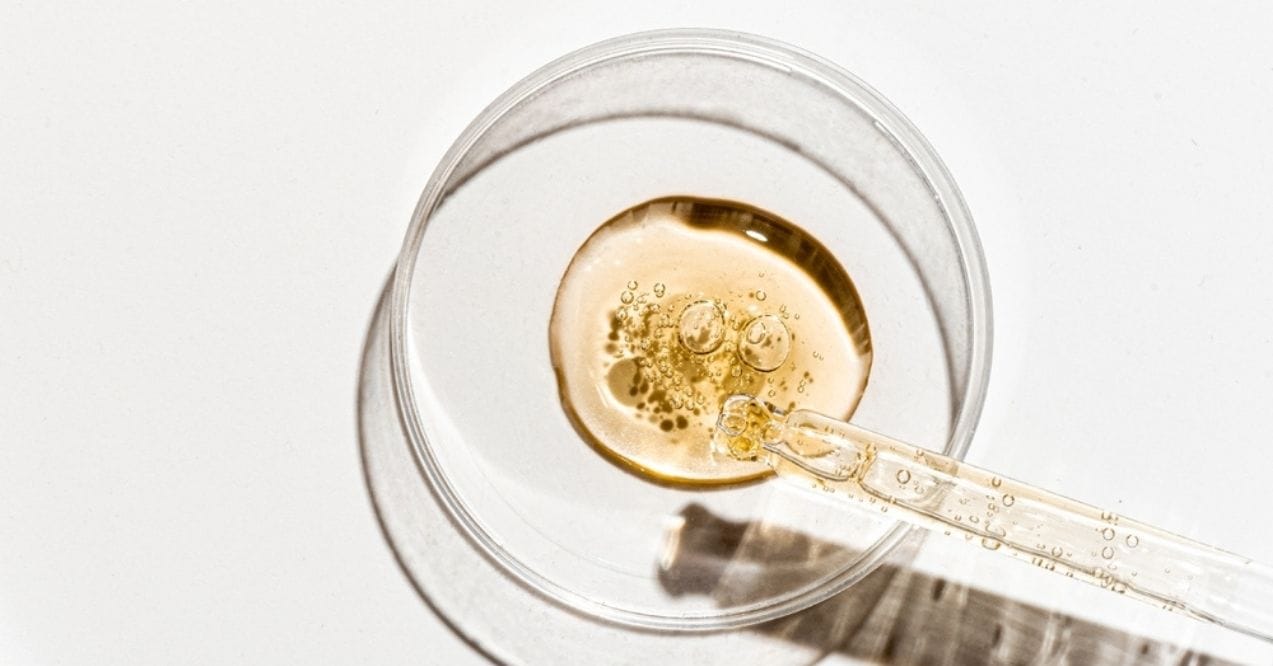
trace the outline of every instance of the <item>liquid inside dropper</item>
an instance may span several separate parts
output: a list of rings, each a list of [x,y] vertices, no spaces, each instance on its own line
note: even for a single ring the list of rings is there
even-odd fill
[[[847,272],[822,244],[794,224],[743,203],[688,197],[652,200],[624,211],[600,226],[578,249],[560,283],[550,324],[550,349],[565,412],[586,441],[624,467],[658,481],[689,484],[720,484],[750,480],[771,472],[764,464],[712,454],[711,443],[720,407],[733,394],[754,395],[780,407],[804,407],[847,418],[854,411],[866,385],[871,362],[871,341],[862,303]]]
[[[564,409],[585,441],[630,470],[657,481],[698,485],[736,483],[772,474],[907,521],[1100,587],[1267,640],[1273,640],[1273,568],[864,429],[847,422],[863,391],[871,362],[871,342],[861,304],[848,275],[825,248],[798,228],[770,214],[736,203],[680,197],[652,201],[627,210],[599,227],[576,253],[559,286],[550,326],[550,349]]]

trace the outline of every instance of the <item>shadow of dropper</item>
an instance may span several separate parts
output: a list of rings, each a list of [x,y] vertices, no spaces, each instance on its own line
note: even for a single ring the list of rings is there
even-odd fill
[[[814,653],[885,664],[956,664],[1015,663],[1076,664],[1231,664],[1178,646],[1114,630],[907,569],[920,540],[913,531],[874,572],[824,603],[752,629],[775,640],[813,648]],[[449,557],[478,557],[473,551],[444,548],[433,530],[446,530],[450,522],[425,489],[409,454],[388,383],[385,313],[386,287],[368,332],[358,393],[359,445],[367,487],[381,532],[398,565],[424,603],[469,647],[492,663],[502,663],[498,642],[463,629],[454,617],[428,593],[420,578]],[[696,503],[685,506],[667,532],[658,581],[668,595],[707,595],[724,607],[780,584],[787,590],[807,584],[819,569],[808,564],[824,558],[841,559],[852,556],[844,546],[772,524],[731,522],[715,515]]]
[[[844,592],[810,609],[760,626],[755,629],[772,637],[871,662],[902,665],[917,664],[1224,664],[1231,663],[1172,644],[1117,630],[919,572],[906,566],[921,542],[914,532],[904,540],[885,563]],[[659,582],[669,595],[707,595],[723,605],[757,594],[755,587],[805,583],[800,564],[824,558],[845,548],[783,527],[729,521],[696,504],[688,504],[665,535],[664,552],[659,568]]]

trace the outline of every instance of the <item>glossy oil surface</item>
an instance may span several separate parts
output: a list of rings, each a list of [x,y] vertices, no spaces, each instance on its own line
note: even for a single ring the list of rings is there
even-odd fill
[[[871,340],[864,310],[848,273],[818,241],[790,222],[745,204],[691,197],[657,199],[625,210],[600,226],[579,249],[562,278],[550,325],[550,347],[564,409],[585,439],[612,459],[650,478],[673,483],[720,484],[757,478],[769,472],[766,466],[712,454],[709,442],[724,398],[739,393],[761,396],[775,405],[811,407],[847,417],[855,408],[866,385],[872,357]]]

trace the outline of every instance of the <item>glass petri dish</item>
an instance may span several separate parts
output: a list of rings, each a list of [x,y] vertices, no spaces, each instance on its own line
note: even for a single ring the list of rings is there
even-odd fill
[[[636,203],[677,194],[745,202],[792,221],[826,245],[856,282],[871,327],[874,356],[868,386],[852,419],[861,425],[962,458],[984,400],[991,348],[991,308],[984,263],[973,224],[953,181],[927,143],[895,108],[850,73],[798,49],[756,36],[703,30],[632,34],[584,48],[533,73],[492,103],[455,142],[424,189],[397,263],[383,320],[385,374],[407,457],[367,464],[372,491],[405,570],[459,630],[491,649],[524,656],[532,648],[494,607],[504,603],[533,614],[535,641],[581,647],[565,628],[582,623],[640,636],[718,632],[788,617],[843,591],[873,570],[906,533],[883,513],[854,512],[777,483],[757,483],[707,490],[658,485],[628,473],[598,455],[575,431],[560,404],[546,336],[557,284],[575,251],[599,224]],[[710,570],[672,581],[668,571],[683,571],[685,524],[705,515],[745,527],[732,556]],[[407,495],[404,483],[443,514],[385,513],[385,494]],[[413,477],[389,489],[374,476],[407,460]],[[835,547],[798,549],[773,534],[812,535]],[[412,520],[447,536],[413,534]]]

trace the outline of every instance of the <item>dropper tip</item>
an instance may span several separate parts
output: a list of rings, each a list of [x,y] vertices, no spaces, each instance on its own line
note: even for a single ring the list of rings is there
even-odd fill
[[[771,405],[753,396],[742,394],[727,397],[722,405],[712,437],[712,449],[714,453],[745,461],[751,461],[759,458],[765,443],[775,440],[781,423],[781,413]]]

